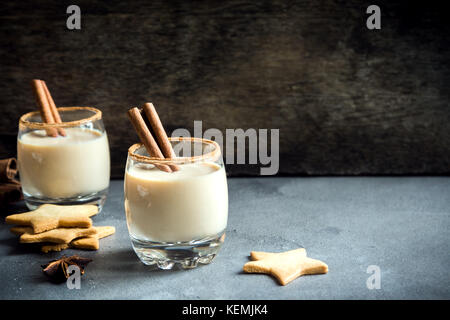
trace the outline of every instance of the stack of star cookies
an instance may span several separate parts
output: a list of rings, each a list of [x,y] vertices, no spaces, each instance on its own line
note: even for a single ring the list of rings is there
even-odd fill
[[[64,206],[45,204],[35,210],[19,214],[14,214],[6,217],[6,223],[17,225],[11,228],[12,232],[20,236],[20,243],[43,243],[41,248],[42,252],[59,251],[69,248],[95,250],[99,250],[99,239],[111,235],[115,232],[115,228],[111,226],[94,226],[90,217],[98,213],[98,207],[94,205],[80,205]]]

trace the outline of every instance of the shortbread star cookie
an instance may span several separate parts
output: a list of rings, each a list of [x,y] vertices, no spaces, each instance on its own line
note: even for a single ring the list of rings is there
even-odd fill
[[[279,253],[264,252],[258,251],[252,251],[250,254],[250,256],[251,260],[255,261],[256,260],[262,260],[266,258],[273,257],[276,255],[281,254]],[[284,252],[282,253],[286,253],[295,252],[296,255],[306,257],[306,251],[304,248],[300,248],[290,251]]]
[[[328,266],[321,261],[307,257],[305,248],[301,248],[294,250],[279,253],[259,252],[251,252],[250,256],[253,261],[246,263],[243,268],[244,272],[249,273],[264,273],[272,275],[278,280],[281,285],[285,285],[300,276],[308,274],[322,274],[328,272]]]
[[[48,204],[44,204],[35,210],[19,214],[14,214],[6,217],[6,223],[32,227],[34,233],[38,233],[62,227],[79,227],[88,228],[92,226],[92,221],[89,217],[98,213],[98,207],[95,205],[80,205],[64,206]]]
[[[92,227],[97,230],[97,234],[90,236],[73,240],[73,241],[68,244],[59,244],[45,245],[41,247],[41,251],[45,253],[52,251],[61,251],[69,248],[91,250],[99,250],[99,239],[106,237],[115,233],[115,228],[112,226],[101,226],[99,227]]]
[[[28,227],[11,227],[11,232],[15,233],[20,235],[20,243],[26,243],[49,242],[61,244],[68,244],[73,240],[77,238],[90,236],[94,235],[98,232],[94,227],[86,228],[60,228],[54,229],[37,234],[34,234],[32,228]]]

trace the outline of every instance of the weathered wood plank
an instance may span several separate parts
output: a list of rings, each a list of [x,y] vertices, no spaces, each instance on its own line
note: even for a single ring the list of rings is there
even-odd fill
[[[103,109],[111,146],[113,177],[122,177],[128,146],[137,141],[125,113],[127,108],[150,100],[155,103],[166,126],[171,130],[180,127],[192,130],[193,120],[203,120],[203,128],[280,128],[280,174],[450,174],[450,95],[448,89],[450,81],[450,30],[445,13],[440,6],[431,2],[425,7],[409,2],[399,4],[379,2],[382,9],[382,30],[369,31],[365,26],[367,4],[357,1],[323,1],[314,1],[206,1],[198,2],[136,1],[132,3],[119,1],[78,1],[82,11],[82,31],[70,31],[65,28],[67,3],[59,1],[36,4],[24,2],[2,3],[0,14],[0,80],[1,130],[0,157],[14,156],[17,124],[20,115],[35,108],[28,80],[38,77],[46,80],[58,105],[91,105]],[[257,166],[230,165],[228,171],[232,174],[258,174]]]

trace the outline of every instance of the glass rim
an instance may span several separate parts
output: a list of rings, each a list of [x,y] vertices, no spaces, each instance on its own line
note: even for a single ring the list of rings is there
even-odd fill
[[[85,123],[96,121],[102,119],[102,114],[101,110],[93,107],[88,107],[75,106],[71,107],[59,107],[56,109],[60,112],[68,111],[85,110],[93,112],[94,114],[88,117],[82,119],[71,121],[51,124],[42,122],[34,121],[29,121],[28,119],[33,116],[40,114],[40,111],[35,111],[29,112],[21,116],[19,120],[19,124],[33,129],[59,128],[63,128],[74,127],[81,125]]]
[[[216,142],[208,139],[192,137],[168,137],[169,141],[173,142],[180,141],[187,141],[196,142],[200,143],[214,146],[214,150],[204,154],[196,156],[185,157],[167,158],[160,158],[141,155],[134,153],[140,148],[144,147],[143,143],[137,143],[132,145],[128,150],[128,157],[136,161],[151,164],[180,164],[198,162],[204,160],[210,160],[215,161],[219,159],[221,155],[220,145]]]

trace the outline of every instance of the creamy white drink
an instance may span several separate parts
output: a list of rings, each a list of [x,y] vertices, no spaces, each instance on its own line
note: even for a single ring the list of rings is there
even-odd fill
[[[140,163],[128,168],[125,175],[125,207],[129,232],[134,238],[145,241],[166,242],[175,242],[188,241],[216,235],[225,230],[227,224],[228,208],[228,194],[226,176],[224,168],[214,163],[206,162],[180,165],[180,171],[169,173],[159,170],[151,165]]]
[[[75,128],[65,128],[66,136],[51,137],[47,136],[45,130],[38,130],[22,134],[18,140],[18,162],[20,179],[24,193],[35,197],[58,198],[70,198],[94,193],[105,189],[109,186],[110,170],[110,162],[108,141],[106,133],[91,129],[77,127]]]

